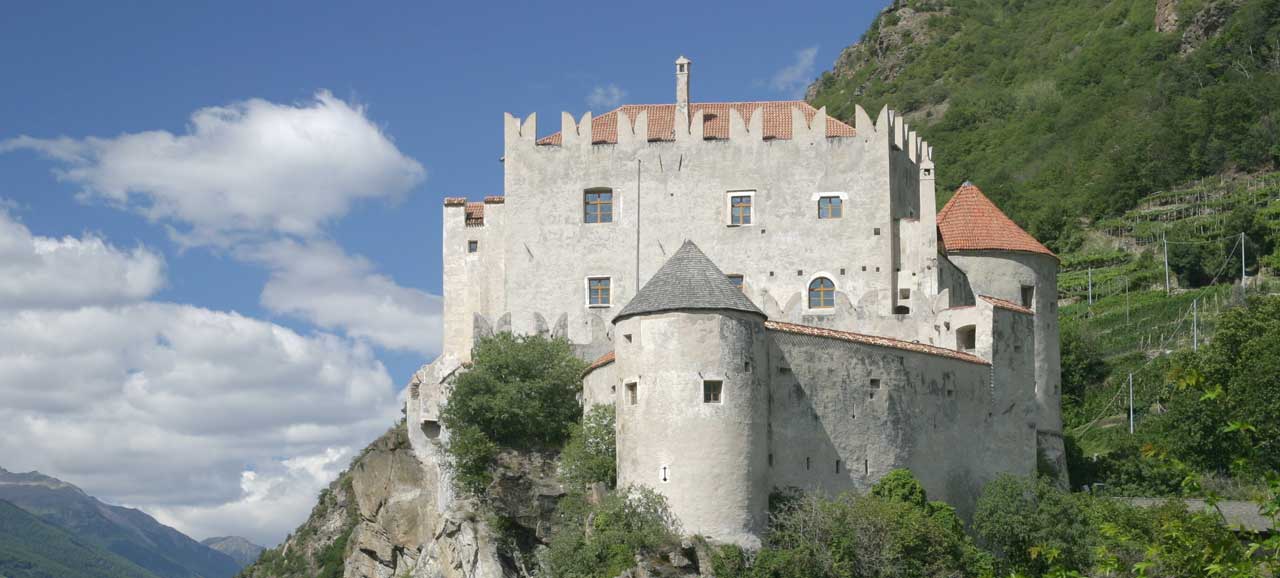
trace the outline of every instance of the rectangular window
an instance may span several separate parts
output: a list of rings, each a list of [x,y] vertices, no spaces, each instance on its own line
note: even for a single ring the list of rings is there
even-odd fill
[[[830,196],[818,198],[818,215],[819,219],[838,219],[842,217],[842,201],[841,197]]]
[[[636,405],[638,401],[637,383],[633,382],[626,384],[627,400],[629,405]]]
[[[1035,288],[1033,285],[1023,285],[1021,288],[1021,305],[1028,308],[1033,308]]]
[[[958,328],[956,332],[957,348],[962,351],[971,352],[976,349],[976,326],[970,325]]]
[[[611,305],[611,279],[607,277],[594,277],[588,279],[588,306],[604,307]]]
[[[469,253],[476,253],[478,250],[478,241],[474,240],[469,240],[467,248]]]
[[[722,385],[722,381],[716,380],[709,380],[703,382],[704,403],[721,403]]]
[[[741,291],[743,288],[743,282],[744,278],[743,275],[737,274],[731,274],[727,276],[733,286]]]
[[[730,193],[730,219],[729,224],[733,226],[750,225],[752,222],[752,206],[753,196],[749,194]]]
[[[594,188],[584,191],[584,223],[612,223],[613,211],[613,191],[608,188]]]
[[[899,300],[909,300],[911,292],[910,288],[899,288]]]

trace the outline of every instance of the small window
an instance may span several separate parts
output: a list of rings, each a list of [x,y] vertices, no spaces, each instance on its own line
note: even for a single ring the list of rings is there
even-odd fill
[[[976,348],[976,327],[972,325],[961,327],[956,330],[957,349],[962,351],[971,352]]]
[[[820,197],[818,203],[818,215],[819,219],[838,219],[842,217],[842,198],[834,196]]]
[[[841,461],[836,459],[835,464],[835,473],[837,474],[841,473]]]
[[[730,194],[730,219],[729,224],[732,226],[751,225],[752,221],[752,203],[753,199],[752,195],[746,194]]]
[[[631,343],[633,340],[632,334],[624,334],[623,336],[625,340],[627,343]]]
[[[660,471],[660,481],[665,483],[670,481],[669,472],[669,466],[663,465]]]
[[[737,274],[732,274],[727,276],[731,284],[740,291],[744,290],[744,279],[743,275]]]
[[[881,233],[881,229],[877,227],[873,229],[873,233],[875,236],[879,236]]]
[[[881,388],[881,380],[877,378],[871,378],[869,384],[870,388],[877,390]]]
[[[910,288],[899,288],[899,300],[909,300],[910,298],[911,292]]]
[[[824,277],[820,277],[813,280],[809,285],[809,308],[814,309],[834,308],[834,295],[835,293],[833,281]]]
[[[898,315],[902,315],[909,314],[910,310],[909,306],[902,305],[898,305],[893,308],[893,313]]]
[[[467,247],[468,253],[474,253],[478,252],[478,241],[474,240],[469,240]]]
[[[716,380],[708,380],[703,382],[704,403],[721,403],[722,385],[723,387],[722,381]]]
[[[627,396],[627,401],[629,405],[636,405],[638,402],[638,392],[637,383],[631,382],[625,385]]]
[[[1021,288],[1021,303],[1023,307],[1032,308],[1034,303],[1035,287],[1032,285],[1023,285]]]
[[[812,469],[811,468],[811,457],[806,457],[806,470]]]
[[[584,223],[612,223],[613,211],[613,191],[608,188],[594,188],[584,191]]]
[[[588,305],[595,307],[605,307],[611,305],[611,279],[607,277],[588,278]]]

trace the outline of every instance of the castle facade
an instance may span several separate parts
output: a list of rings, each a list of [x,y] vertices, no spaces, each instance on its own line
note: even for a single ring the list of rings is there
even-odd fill
[[[444,204],[444,343],[440,357],[416,375],[407,402],[412,444],[425,450],[442,435],[437,419],[452,375],[468,360],[474,339],[502,331],[565,337],[591,366],[584,376],[583,404],[612,404],[617,412],[619,485],[646,485],[665,495],[686,532],[750,546],[757,544],[767,521],[767,497],[774,488],[793,487],[830,493],[866,489],[892,468],[909,467],[931,494],[968,514],[983,484],[1001,473],[1034,474],[1038,455],[1062,465],[1056,256],[1006,217],[979,189],[966,183],[938,212],[932,148],[887,107],[874,120],[859,107],[852,127],[801,101],[700,103],[689,100],[691,61],[676,61],[676,100],[672,104],[626,105],[596,117],[563,115],[560,132],[538,138],[536,117],[505,117],[504,194],[477,201],[448,197]]]

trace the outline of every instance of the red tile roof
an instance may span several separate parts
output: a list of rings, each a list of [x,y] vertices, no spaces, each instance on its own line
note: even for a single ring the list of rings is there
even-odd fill
[[[744,123],[750,123],[751,113],[762,108],[763,139],[789,140],[792,136],[792,108],[798,108],[810,123],[817,111],[805,101],[769,101],[763,102],[720,103],[690,103],[690,116],[701,110],[704,114],[703,139],[729,139],[729,109],[736,109],[742,116]],[[592,118],[592,144],[617,144],[617,111],[622,109],[633,124],[641,111],[647,111],[648,141],[672,141],[676,104],[657,104],[653,105],[626,105]],[[847,137],[856,135],[854,128],[832,117],[827,117],[827,137]],[[536,141],[540,145],[561,145],[561,136],[558,132]]]
[[[979,297],[994,306],[1013,311],[1030,315],[1034,315],[1034,311],[1010,301],[986,295],[980,295]]]
[[[817,327],[773,321],[765,321],[766,329],[787,333],[827,338],[866,345],[892,348],[945,357],[983,365],[991,365],[988,361],[977,356],[954,350],[923,344],[876,336],[840,331]]]
[[[599,368],[607,365],[615,361],[615,352],[610,351],[596,360],[586,368],[583,372],[584,377],[593,371]]]
[[[996,250],[1035,253],[1056,257],[1056,255],[1015,223],[974,185],[965,182],[937,215],[938,229],[947,252],[974,250]]]
[[[483,202],[467,202],[465,206],[465,224],[468,226],[479,226],[484,224],[484,218],[485,206]]]

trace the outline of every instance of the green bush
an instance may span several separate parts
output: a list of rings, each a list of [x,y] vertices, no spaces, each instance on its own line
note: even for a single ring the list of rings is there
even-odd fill
[[[1019,572],[1037,576],[1049,571],[1054,563],[1076,571],[1089,567],[1092,530],[1078,497],[1060,490],[1048,480],[1003,475],[987,484],[978,502],[973,521],[973,527],[984,545],[1002,557],[1000,565],[1004,573]]]
[[[607,496],[597,505],[591,506],[580,492],[563,498],[557,509],[557,531],[539,561],[543,571],[552,578],[613,578],[634,565],[636,556],[652,556],[662,550],[676,548],[680,544],[678,524],[668,508],[664,497],[648,488],[638,487],[618,491]]]
[[[456,377],[446,406],[441,410],[441,420],[450,433],[446,450],[456,471],[455,478],[463,491],[480,494],[489,482],[488,468],[499,448],[530,449],[558,446],[566,440],[581,413],[577,398],[581,390],[581,374],[586,365],[574,356],[566,340],[537,336],[515,336],[504,333],[478,340],[472,350],[472,362],[469,368]]]
[[[594,483],[603,483],[610,488],[615,487],[617,474],[615,410],[612,405],[595,405],[586,414],[581,423],[575,425],[562,452],[562,470],[564,480],[581,490]]]

